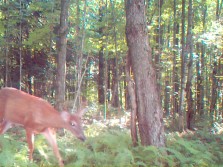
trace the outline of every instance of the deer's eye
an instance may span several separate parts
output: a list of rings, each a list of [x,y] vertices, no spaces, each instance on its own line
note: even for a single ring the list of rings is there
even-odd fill
[[[69,123],[72,125],[70,126],[76,126],[76,123],[74,122]]]

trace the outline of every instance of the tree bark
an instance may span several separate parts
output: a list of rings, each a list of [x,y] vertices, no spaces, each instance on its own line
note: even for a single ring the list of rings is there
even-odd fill
[[[204,111],[205,104],[204,95],[204,89],[205,79],[204,81],[205,75],[205,45],[198,43],[197,46],[197,52],[199,56],[199,58],[197,62],[197,111],[201,117],[202,116],[205,114]],[[207,9],[206,0],[202,0],[203,4],[204,4],[202,12],[203,17],[202,20],[203,29],[203,33],[205,33],[206,29],[206,25]]]
[[[156,47],[155,62],[156,72],[156,76],[158,84],[158,87],[160,91],[161,85],[161,70],[160,68],[161,64],[160,60],[161,61],[162,48],[163,42],[162,40],[163,36],[163,29],[164,29],[163,25],[161,25],[162,16],[162,12],[163,0],[159,0],[158,3],[158,8],[159,12],[158,19],[157,18],[158,25],[156,29],[155,28],[156,38]]]
[[[125,69],[126,75],[127,87],[130,98],[131,114],[131,122],[130,126],[131,130],[131,135],[133,146],[137,146],[138,145],[138,141],[137,124],[137,104],[136,100],[135,85],[134,81],[131,77],[131,74],[129,60],[129,55],[127,55],[126,61],[126,65]]]
[[[104,70],[105,72],[104,62],[105,62],[103,54],[103,48],[101,48],[101,50],[99,52],[99,67],[98,82],[98,101],[100,104],[104,104],[105,100],[104,85],[105,87],[104,80],[105,76],[104,78],[105,73]]]
[[[187,106],[187,127],[188,129],[192,129],[192,123],[194,112],[194,105],[192,95],[193,97],[192,87],[193,69],[193,46],[192,33],[193,21],[192,23],[193,17],[192,0],[189,0],[188,15],[188,20],[187,35],[187,39],[186,48],[188,48],[188,53],[190,56],[188,66],[188,73],[186,86],[186,90]]]
[[[22,71],[23,66],[22,57],[22,22],[23,16],[22,9],[23,11],[22,6],[22,1],[20,0],[20,13],[19,11],[20,15],[20,19],[19,34],[19,88],[21,91],[22,87],[22,79],[23,77],[22,74],[23,76]]]
[[[180,112],[179,111],[179,68],[177,64],[178,64],[177,59],[179,59],[178,51],[179,39],[178,40],[177,36],[179,33],[179,23],[177,23],[177,7],[176,0],[174,0],[174,21],[173,40],[174,44],[173,59],[173,72],[172,79],[173,83],[172,98],[172,107],[173,119],[173,123],[175,123],[176,117],[176,113]]]
[[[203,101],[204,97],[204,53],[203,53],[199,51],[203,49],[201,48],[200,50],[200,46],[203,47],[199,44],[197,44],[197,55],[199,56],[199,60],[198,58],[196,65],[197,77],[197,101],[196,99],[197,105],[196,103],[197,107],[197,113],[201,116],[205,115],[204,114],[204,99]]]
[[[163,110],[162,112],[160,97],[158,92],[156,77],[156,72],[153,64],[151,50],[148,43],[148,37],[146,23],[145,8],[145,4],[144,0],[126,0],[126,32],[127,42],[129,50],[130,61],[132,66],[135,84],[136,88],[137,110],[137,114],[138,126],[142,145],[153,145],[159,147],[165,146],[165,142],[163,120]]]
[[[120,107],[119,94],[119,89],[118,91],[119,85],[119,78],[118,73],[119,69],[117,61],[117,57],[115,57],[115,58],[111,60],[112,64],[113,64],[112,69],[112,94],[111,104],[112,106],[117,108]]]
[[[170,90],[169,79],[168,81],[169,77],[164,77],[166,78],[165,81],[165,85],[164,100],[164,105],[165,115],[168,116],[170,115]]]
[[[212,88],[211,95],[211,100],[210,109],[210,113],[212,118],[212,122],[214,122],[215,119],[214,118],[215,113],[216,109],[217,97],[217,92],[218,84],[216,76],[217,74],[217,62],[214,62],[212,74],[212,79],[211,77],[212,81],[212,85],[211,90]]]
[[[86,10],[87,0],[84,1],[84,12],[82,17],[83,21],[82,24],[82,28],[81,26],[80,7],[79,0],[77,0],[76,5],[77,3],[77,11],[76,28],[77,39],[76,43],[77,51],[76,61],[77,71],[77,81],[75,87],[76,85],[76,91],[77,93],[75,95],[73,109],[76,105],[77,109],[80,106],[81,102],[81,90],[83,75],[84,75],[83,72],[84,66],[83,68],[84,63],[83,52],[84,48],[85,34]]]
[[[102,45],[99,51],[99,65],[98,69],[99,67],[98,82],[98,100],[99,104],[104,104],[105,102],[105,81],[104,83],[105,77],[105,65],[104,65],[105,63],[104,54],[103,52],[104,48],[103,44],[100,45]],[[104,6],[100,6],[99,11],[99,23],[102,23],[103,19],[103,10]],[[99,31],[99,33],[102,39],[103,35],[103,29],[104,28],[100,27],[98,33]]]
[[[117,39],[116,22],[116,18],[115,7],[114,7],[116,3],[111,0],[110,1],[111,6],[112,10],[111,12],[112,14],[112,18],[113,30],[113,34],[115,50],[114,56],[115,56],[113,60],[113,67],[112,88],[112,95],[111,104],[112,106],[117,108],[120,107],[120,102],[121,98],[119,101],[119,67],[118,60]]]
[[[179,114],[178,127],[180,132],[182,132],[184,129],[184,102],[185,90],[185,86],[186,74],[185,76],[186,68],[186,62],[185,45],[185,0],[182,0],[182,26],[181,43],[182,47],[181,60],[181,87],[180,98],[180,102],[179,106],[180,106]]]
[[[65,88],[66,70],[66,53],[67,41],[66,37],[68,32],[68,14],[69,4],[69,0],[61,0],[61,5],[60,24],[59,34],[58,49],[57,65],[56,84],[56,108],[58,111],[62,111],[63,109],[63,105],[65,98]]]

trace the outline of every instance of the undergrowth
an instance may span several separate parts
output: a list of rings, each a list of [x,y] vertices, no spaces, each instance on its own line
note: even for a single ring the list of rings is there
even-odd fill
[[[195,167],[199,166],[203,167],[216,166],[222,166],[223,162],[223,138],[221,134],[212,134],[204,130],[200,130],[193,132],[190,131],[182,133],[173,132],[166,135],[166,148],[158,148],[151,146],[144,147],[140,145],[134,148],[131,143],[130,133],[128,130],[117,127],[112,127],[102,126],[99,124],[93,124],[86,127],[85,130],[88,138],[85,143],[78,140],[69,132],[65,132],[65,136],[58,136],[57,139],[61,154],[67,167],[80,166],[86,167],[90,166],[94,167],[101,166],[99,167],[107,166],[105,167],[114,166],[120,167],[153,166],[171,166],[179,167],[183,166],[188,167],[188,166]],[[0,136],[0,166],[15,167],[13,166],[19,167],[28,166],[35,167],[40,166],[44,167],[53,166],[57,166],[57,162],[53,154],[52,150],[47,144],[44,138],[40,135],[36,137],[35,144],[34,161],[30,162],[28,159],[28,150],[27,145],[25,142],[25,136],[23,131],[22,134],[15,135],[11,132],[7,132],[6,134]]]

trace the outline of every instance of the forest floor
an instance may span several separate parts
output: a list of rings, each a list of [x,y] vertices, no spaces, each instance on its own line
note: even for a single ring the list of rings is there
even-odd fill
[[[177,125],[173,123],[172,118],[164,119],[165,124],[166,146],[165,148],[158,148],[151,146],[144,147],[139,144],[136,148],[132,146],[130,131],[130,112],[120,113],[116,113],[119,111],[115,111],[106,114],[106,120],[104,112],[99,112],[87,113],[83,120],[84,124],[84,130],[87,137],[87,141],[83,142],[78,140],[69,132],[65,131],[65,135],[57,135],[57,140],[60,151],[65,163],[65,166],[71,167],[75,166],[106,167],[114,166],[121,167],[151,166],[155,167],[166,166],[175,167],[188,166],[192,167],[215,166],[223,166],[223,138],[222,134],[223,124],[215,122],[211,127],[208,119],[200,120],[196,125],[194,131],[185,130],[181,133],[176,130]],[[34,161],[30,162],[28,159],[28,150],[25,137],[25,131],[19,128],[15,128],[0,136],[0,166],[14,166],[18,167],[29,166],[39,166],[44,167],[53,166],[57,166],[57,162],[53,154],[52,149],[48,145],[43,136],[39,135],[36,136],[35,141]]]

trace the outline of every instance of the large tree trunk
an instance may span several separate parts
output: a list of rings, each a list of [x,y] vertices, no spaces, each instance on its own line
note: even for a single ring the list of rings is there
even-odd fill
[[[142,0],[126,0],[126,30],[127,42],[129,50],[129,56],[133,70],[134,77],[136,89],[137,108],[137,112],[138,126],[142,145],[153,145],[158,147],[165,146],[165,142],[163,120],[163,112],[161,107],[161,103],[158,91],[156,77],[156,72],[152,60],[151,50],[148,43],[148,37],[146,25],[145,6],[145,2]]]
[[[65,88],[66,70],[66,53],[67,41],[66,37],[68,32],[68,16],[69,0],[61,0],[61,6],[60,23],[59,36],[58,49],[57,66],[56,85],[57,86],[56,91],[56,106],[57,110],[62,111],[63,109],[63,105],[65,98]]]

